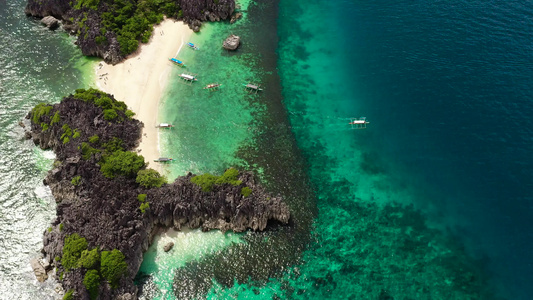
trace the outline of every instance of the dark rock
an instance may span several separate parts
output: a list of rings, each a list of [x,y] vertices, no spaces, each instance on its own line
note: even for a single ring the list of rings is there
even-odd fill
[[[170,242],[166,244],[163,249],[166,252],[170,251],[173,248],[174,244],[173,242]]]
[[[42,19],[41,18],[41,23],[45,25],[47,27],[52,30],[56,29],[59,25],[59,20],[55,18],[52,16],[47,16]]]
[[[242,183],[236,186],[229,184],[215,185],[211,192],[205,192],[191,181],[193,174],[177,178],[173,183],[150,189],[138,185],[133,178],[118,176],[113,179],[105,178],[99,170],[100,152],[86,160],[80,157],[81,143],[98,134],[101,144],[117,138],[123,141],[122,145],[125,150],[132,150],[137,146],[141,136],[142,122],[127,118],[122,111],[117,111],[121,121],[94,122],[102,117],[102,108],[69,96],[53,106],[49,113],[41,117],[37,124],[31,123],[31,140],[44,149],[53,149],[59,163],[47,175],[44,181],[50,188],[56,200],[56,218],[52,223],[53,231],[44,230],[42,251],[46,260],[56,265],[59,274],[64,271],[60,264],[55,264],[57,257],[62,257],[65,236],[76,233],[87,239],[89,248],[98,247],[103,251],[117,249],[124,253],[128,267],[127,275],[120,280],[118,288],[112,289],[107,285],[100,285],[99,299],[136,299],[138,292],[133,280],[139,269],[145,252],[160,229],[188,227],[195,228],[201,227],[204,231],[212,229],[229,230],[240,232],[247,230],[265,230],[269,221],[287,224],[290,218],[289,209],[280,197],[272,197],[255,180],[251,173],[240,173],[238,178]],[[90,299],[83,283],[84,270],[76,269],[65,273],[62,283],[64,290],[75,289],[78,299]],[[80,136],[64,144],[61,139],[65,123],[79,131]],[[139,210],[138,194],[147,194],[146,200],[150,205],[144,214]],[[50,124],[51,118],[57,111],[61,117],[60,121],[49,126],[46,131],[42,131],[41,123]],[[242,187],[249,187],[253,191],[247,198],[241,194]],[[82,182],[75,186],[71,182],[74,176],[80,176]],[[26,118],[32,118],[31,111]],[[114,101],[114,96],[106,95]],[[62,223],[62,231],[58,228]]]
[[[109,11],[110,7],[107,3],[100,1],[96,10],[81,8],[83,9],[75,9],[74,6],[79,1],[55,0],[28,0],[25,10],[25,14],[41,18],[51,16],[57,19],[63,20],[63,26],[66,31],[79,36],[75,44],[81,48],[83,55],[102,57],[107,63],[116,64],[125,59],[121,52],[116,33],[111,31],[105,32],[105,41],[102,43],[101,18],[102,14]],[[209,21],[217,21],[229,19],[233,13],[235,8],[235,0],[219,0],[215,1],[195,0],[177,0],[182,12],[182,19],[193,31],[197,32],[201,29],[202,22]],[[82,20],[84,20],[82,28],[77,25]],[[95,42],[97,37],[100,37],[100,43]]]
[[[240,37],[232,34],[223,42],[223,48],[227,50],[231,50],[231,51],[235,50],[239,47],[240,43]]]
[[[241,18],[242,18],[243,14],[239,12],[240,13],[237,13],[233,15],[232,16],[230,22],[232,24],[234,23]]]
[[[45,269],[40,263],[38,258],[33,258],[30,260],[30,264],[34,272],[36,277],[39,282],[44,282],[48,277]]]

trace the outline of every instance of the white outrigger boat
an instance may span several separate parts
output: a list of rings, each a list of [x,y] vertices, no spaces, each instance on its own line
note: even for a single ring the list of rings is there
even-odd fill
[[[179,75],[181,79],[183,79],[187,84],[191,85],[194,82],[199,80],[196,78],[196,74],[187,73],[183,73]]]
[[[162,158],[154,159],[154,162],[170,162],[174,160],[172,158],[160,157]]]
[[[351,118],[349,124],[350,124],[352,129],[365,129],[367,124],[371,123],[367,121],[366,122],[366,117],[362,117],[360,118]]]
[[[170,128],[174,127],[174,125],[167,123],[161,123],[158,125],[156,125],[156,128]]]

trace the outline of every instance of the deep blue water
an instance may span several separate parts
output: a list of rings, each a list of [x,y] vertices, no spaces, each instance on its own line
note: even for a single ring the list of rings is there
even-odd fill
[[[322,1],[281,1],[280,26],[280,49],[283,92],[300,147],[309,159],[311,176],[319,187],[319,216],[336,207],[330,203],[333,198],[345,198],[350,194],[363,201],[412,203],[423,212],[429,226],[438,228],[463,245],[473,260],[479,259],[491,277],[490,284],[498,290],[499,295],[511,299],[532,299],[533,241],[533,128],[533,2],[508,1]],[[371,122],[366,132],[340,132],[331,118],[356,117],[365,115]],[[295,20],[288,20],[295,11]],[[318,230],[322,229],[319,217]],[[294,87],[299,82],[304,86]],[[339,185],[346,187],[339,191]]]

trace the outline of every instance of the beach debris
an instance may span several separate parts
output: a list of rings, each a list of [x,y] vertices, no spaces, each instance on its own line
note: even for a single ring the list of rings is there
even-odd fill
[[[171,250],[173,248],[174,244],[173,242],[170,242],[166,244],[163,248],[164,251],[167,252]]]
[[[239,47],[240,43],[240,37],[232,34],[223,42],[223,48],[227,50],[231,50],[231,51],[235,50]]]
[[[52,16],[45,16],[40,22],[48,28],[52,30],[57,29],[55,28],[59,27],[59,20]]]

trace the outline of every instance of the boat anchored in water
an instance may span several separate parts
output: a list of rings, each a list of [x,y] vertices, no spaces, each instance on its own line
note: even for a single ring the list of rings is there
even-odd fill
[[[172,158],[160,157],[162,158],[154,159],[154,162],[170,162],[174,160]]]
[[[174,127],[174,125],[167,123],[161,123],[158,125],[156,125],[156,128],[170,128]]]
[[[366,122],[366,117],[361,117],[359,118],[351,118],[349,124],[350,124],[352,129],[365,129],[367,124],[371,123],[367,121]]]
[[[170,58],[169,60],[174,63],[180,66],[184,67],[187,65],[183,64],[185,63],[175,58]]]
[[[245,86],[245,90],[249,92],[250,93],[258,93],[259,91],[263,91],[259,84],[247,83],[249,84],[242,84]]]
[[[192,43],[188,42],[187,45],[189,47],[193,49],[194,50],[199,50],[199,47],[198,47]]]
[[[198,80],[196,77],[196,74],[187,73],[183,73],[179,75],[181,79],[182,79],[189,85]]]
[[[212,90],[210,91],[218,90],[218,88],[223,84],[216,83],[212,83],[207,85],[202,89]]]

